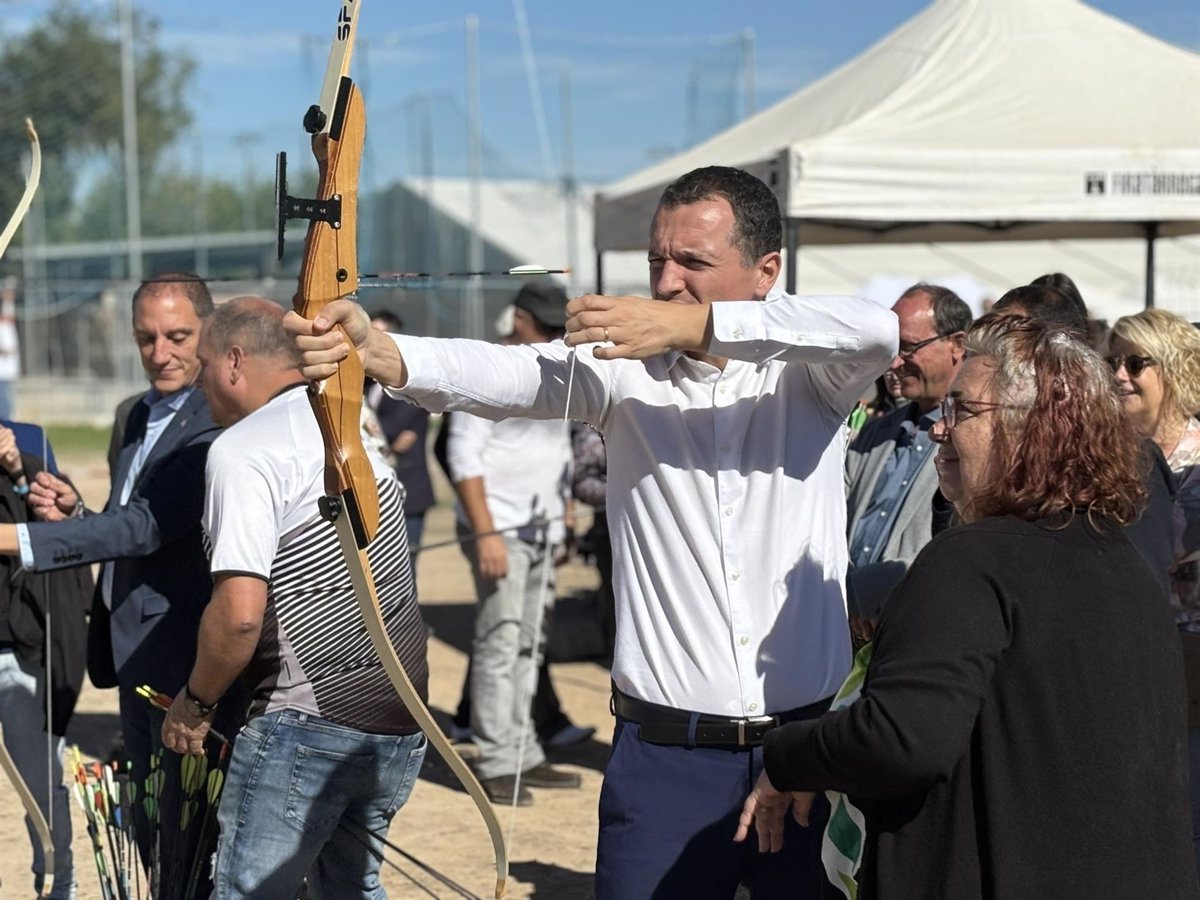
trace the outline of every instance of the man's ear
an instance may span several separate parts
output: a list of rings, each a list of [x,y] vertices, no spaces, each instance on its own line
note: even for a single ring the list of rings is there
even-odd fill
[[[777,281],[782,269],[782,259],[780,251],[773,251],[760,258],[756,264],[759,273],[757,281],[756,296],[760,298],[764,298]]]
[[[231,384],[236,384],[245,377],[245,371],[246,357],[244,351],[240,346],[235,345],[230,348],[226,355],[229,362],[230,373],[229,376]]]
[[[966,332],[960,331],[947,336],[951,345],[953,358],[956,364],[962,361],[965,354],[965,344]]]

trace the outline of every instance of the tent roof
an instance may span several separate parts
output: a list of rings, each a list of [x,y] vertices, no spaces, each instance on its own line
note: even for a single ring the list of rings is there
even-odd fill
[[[934,241],[1012,238],[1137,236],[1148,221],[1160,222],[1163,236],[1200,231],[1200,55],[1166,44],[1076,0],[938,0],[855,59],[814,84],[698,146],[604,188],[595,207],[598,250],[642,247],[659,193],[670,180],[700,165],[723,164],[747,168],[772,185],[788,218],[802,220],[802,244],[871,241]]]

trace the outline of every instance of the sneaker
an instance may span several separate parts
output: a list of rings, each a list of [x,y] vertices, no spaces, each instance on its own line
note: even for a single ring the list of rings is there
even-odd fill
[[[523,772],[521,776],[521,785],[536,788],[580,788],[581,780],[579,773],[557,768],[546,762],[544,762]]]
[[[549,748],[562,748],[587,741],[596,733],[596,727],[581,727],[573,724],[569,724],[554,733],[542,743]]]
[[[514,775],[504,775],[491,778],[481,779],[480,783],[492,804],[498,806],[511,806],[513,802],[516,779]],[[520,807],[527,807],[532,805],[534,799],[523,779],[518,792],[516,805]]]

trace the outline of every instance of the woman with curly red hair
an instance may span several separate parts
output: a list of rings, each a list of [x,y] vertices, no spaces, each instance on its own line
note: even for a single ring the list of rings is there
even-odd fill
[[[979,321],[968,337],[967,353],[934,430],[940,485],[964,523],[937,536],[919,555],[885,608],[859,699],[818,719],[784,725],[769,732],[764,745],[765,771],[743,812],[739,837],[755,824],[761,847],[778,847],[788,808],[802,819],[816,790],[848,793],[866,817],[859,898],[1200,897],[1190,849],[1183,684],[1178,644],[1160,585],[1123,533],[1144,499],[1137,439],[1102,358],[1065,332],[1027,318],[993,315]]]

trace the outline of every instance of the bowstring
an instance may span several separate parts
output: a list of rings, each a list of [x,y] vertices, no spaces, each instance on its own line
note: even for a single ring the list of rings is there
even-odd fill
[[[53,786],[55,747],[52,719],[52,631],[50,573],[47,571],[42,573],[46,607],[45,612],[45,702],[46,728],[47,776],[46,786],[47,828],[50,834],[51,846],[54,841],[54,793]],[[41,461],[43,470],[48,470],[48,435],[45,426],[41,427],[42,447]],[[53,877],[53,873],[47,873],[47,877]]]
[[[549,582],[554,566],[550,552],[548,524],[545,524],[540,534],[543,557],[543,565],[538,596],[538,606],[533,629],[534,653],[530,676],[522,702],[522,717],[507,840],[511,860],[524,760],[532,716],[532,706],[539,677],[540,657],[536,650],[541,640],[542,627],[549,597]],[[570,412],[578,348],[571,348],[566,395],[561,423],[565,435],[570,443]]]

